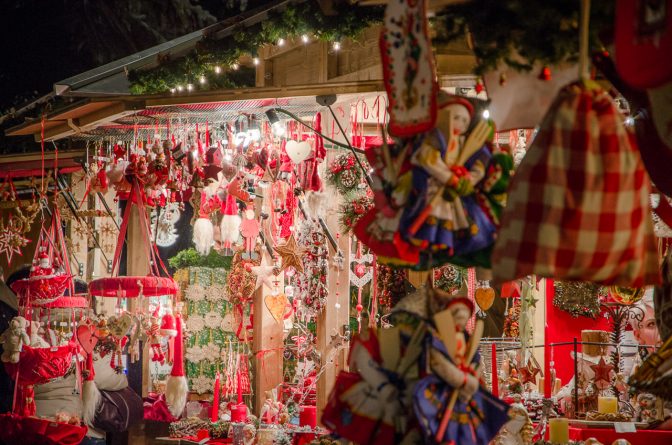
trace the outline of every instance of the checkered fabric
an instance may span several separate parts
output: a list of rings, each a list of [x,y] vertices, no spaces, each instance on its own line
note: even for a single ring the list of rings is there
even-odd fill
[[[581,84],[570,84],[561,91],[543,121],[540,129],[513,179],[499,234],[492,257],[494,281],[500,283],[531,274],[568,281],[590,281],[606,285],[637,287],[660,282],[659,263],[649,207],[650,180],[645,170],[633,137],[629,134],[615,105],[607,93],[596,86],[587,87]]]

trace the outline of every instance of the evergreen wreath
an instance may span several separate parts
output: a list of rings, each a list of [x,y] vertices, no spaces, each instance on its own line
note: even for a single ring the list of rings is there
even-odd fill
[[[327,172],[327,182],[333,186],[343,195],[347,196],[359,189],[362,177],[362,173],[353,154],[349,153],[345,153],[340,155],[329,164]]]
[[[339,210],[339,222],[341,229],[344,233],[348,233],[352,236],[354,227],[358,220],[368,212],[373,206],[373,199],[369,191],[368,193],[360,194],[354,196],[346,200],[341,206]]]

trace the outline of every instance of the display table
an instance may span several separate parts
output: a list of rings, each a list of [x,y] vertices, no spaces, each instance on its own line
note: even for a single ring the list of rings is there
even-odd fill
[[[616,439],[623,438],[627,440],[633,445],[665,445],[672,444],[672,431],[652,430],[638,430],[632,433],[621,433],[617,432],[612,428],[591,428],[570,426],[569,431],[569,436],[571,440],[585,440],[592,437],[607,445],[612,444]]]

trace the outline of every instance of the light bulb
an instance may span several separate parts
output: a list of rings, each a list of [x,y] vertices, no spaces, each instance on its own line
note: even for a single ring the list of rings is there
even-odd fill
[[[272,124],[271,128],[274,135],[278,137],[283,137],[286,132],[285,127],[283,126],[281,122],[276,122]]]
[[[309,38],[308,35],[304,34],[301,38],[303,43],[307,43],[309,42]]]
[[[627,116],[625,120],[625,125],[628,126],[633,126],[635,122],[635,119],[631,116]]]
[[[176,91],[176,88],[170,88],[170,92],[173,93],[177,92]]]
[[[187,89],[188,91],[192,91],[193,89],[193,84],[189,83],[188,85],[187,83]]]
[[[231,65],[231,67],[233,70],[237,70],[239,69],[239,65],[236,63],[235,63]]]
[[[254,59],[253,57],[253,62],[255,66],[258,65],[259,65],[259,60],[256,56]]]
[[[341,49],[341,45],[340,42],[337,41],[333,43],[333,48],[335,51],[339,51]]]
[[[482,114],[483,118],[487,120],[488,119],[490,118],[490,113],[488,109],[487,109],[485,110],[484,110]]]
[[[205,84],[206,82],[206,77],[204,76],[200,76],[199,81],[201,84]]]
[[[214,67],[214,71],[216,74],[220,74],[221,72],[221,68],[220,66],[216,66]]]
[[[176,87],[178,92],[181,92],[183,89],[184,88],[180,85],[179,85]]]
[[[277,43],[278,46],[283,46],[285,43],[285,39],[281,38],[280,38]]]

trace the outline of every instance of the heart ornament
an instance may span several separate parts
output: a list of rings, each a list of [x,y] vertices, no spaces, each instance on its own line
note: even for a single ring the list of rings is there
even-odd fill
[[[285,148],[287,154],[292,161],[296,164],[300,163],[308,158],[312,150],[311,144],[305,141],[298,142],[291,140],[286,143]]]
[[[483,287],[475,290],[474,298],[479,307],[482,311],[486,311],[491,308],[494,302],[495,292],[493,288],[489,287]]]
[[[88,324],[80,324],[77,329],[77,339],[80,344],[82,348],[87,354],[91,354],[98,342],[98,338],[95,334],[95,326]]]
[[[286,308],[288,304],[288,300],[285,294],[280,293],[276,295],[268,295],[264,298],[264,302],[267,308],[273,317],[277,322],[281,322],[284,318]]]
[[[369,254],[363,255],[351,254],[350,259],[352,267],[352,274],[350,274],[350,280],[351,284],[359,288],[364,286],[372,279],[373,273],[373,269],[370,265],[373,261],[373,255]]]
[[[109,317],[108,322],[108,327],[110,331],[110,334],[117,338],[121,338],[128,334],[133,324],[133,319],[131,315],[127,313],[125,313],[120,316],[115,316]]]

